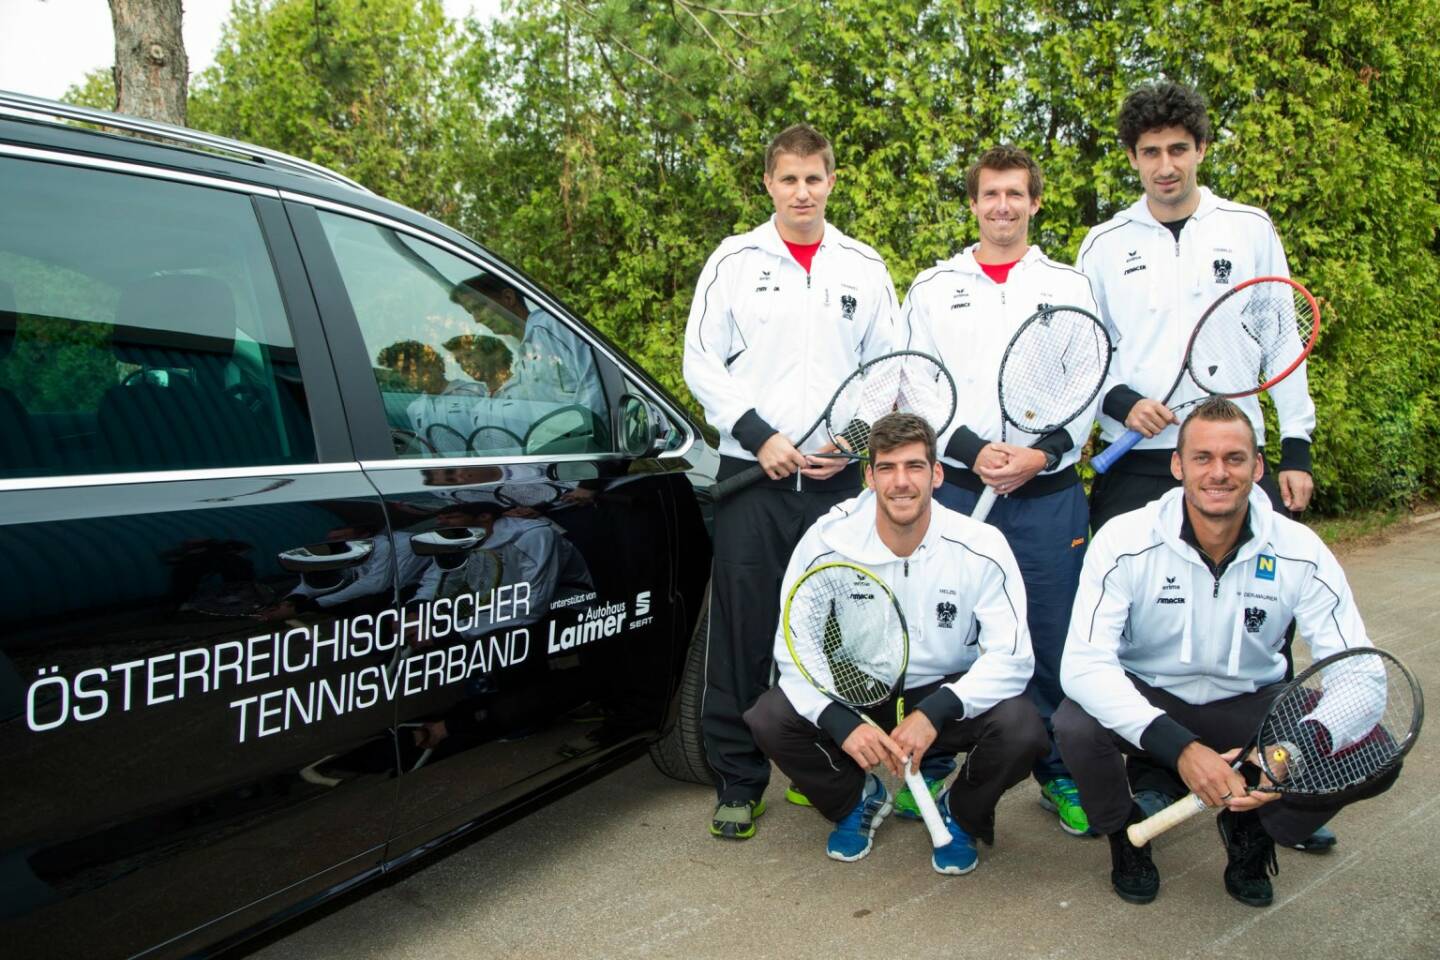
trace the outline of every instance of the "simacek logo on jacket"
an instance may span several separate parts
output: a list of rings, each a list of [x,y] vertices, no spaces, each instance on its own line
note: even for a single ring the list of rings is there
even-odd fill
[[[967,308],[971,306],[970,295],[967,288],[963,287],[959,287],[955,291],[952,298],[951,310]]]

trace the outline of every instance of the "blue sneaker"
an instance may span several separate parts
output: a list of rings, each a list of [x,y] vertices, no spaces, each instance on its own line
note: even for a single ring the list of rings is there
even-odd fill
[[[932,868],[939,873],[949,875],[964,875],[974,870],[978,864],[978,854],[975,841],[951,816],[948,803],[949,791],[947,790],[937,798],[937,804],[943,821],[953,839],[946,846],[934,849],[932,853]]]
[[[845,862],[853,862],[862,859],[870,852],[874,832],[892,809],[892,804],[884,784],[873,774],[867,774],[860,801],[834,828],[827,839],[827,854],[830,858]]]

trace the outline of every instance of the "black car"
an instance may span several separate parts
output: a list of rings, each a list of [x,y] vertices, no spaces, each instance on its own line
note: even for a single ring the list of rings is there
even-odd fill
[[[711,551],[704,510],[715,455],[681,407],[616,348],[517,270],[458,233],[306,161],[204,134],[12,94],[0,94],[0,876],[0,924],[6,957],[169,957],[216,951],[454,839],[515,816],[647,751],[670,776],[707,780],[697,735],[697,628],[702,632]]]

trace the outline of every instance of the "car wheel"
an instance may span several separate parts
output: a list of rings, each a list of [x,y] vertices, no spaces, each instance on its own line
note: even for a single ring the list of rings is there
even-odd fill
[[[675,719],[670,729],[649,748],[651,759],[662,774],[681,781],[709,785],[714,784],[714,774],[707,762],[701,729],[701,710],[705,673],[705,654],[708,637],[709,611],[709,594],[708,587],[686,657],[673,711]]]

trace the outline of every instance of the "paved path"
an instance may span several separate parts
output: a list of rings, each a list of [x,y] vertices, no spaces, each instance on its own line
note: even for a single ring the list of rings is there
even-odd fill
[[[826,860],[821,849],[827,827],[814,812],[784,804],[778,774],[756,839],[741,844],[712,840],[703,828],[713,800],[707,790],[666,780],[643,760],[396,883],[377,890],[253,953],[253,960],[440,960],[487,957],[781,958],[791,960],[905,955],[929,958],[1192,958],[1265,954],[1391,960],[1440,957],[1440,719],[1432,719],[1395,790],[1336,818],[1340,845],[1326,856],[1281,850],[1276,903],[1263,911],[1235,903],[1222,890],[1224,855],[1211,817],[1199,817],[1157,842],[1156,861],[1163,875],[1160,899],[1145,907],[1127,905],[1110,892],[1108,848],[1103,840],[1069,838],[1037,804],[1034,784],[1021,784],[1001,800],[997,842],[970,876],[946,879],[930,871],[925,833],[917,824],[893,821],[883,827],[867,860],[847,865]],[[1352,549],[1341,555],[1373,638],[1415,669],[1440,711],[1440,522],[1406,529],[1383,544]]]

